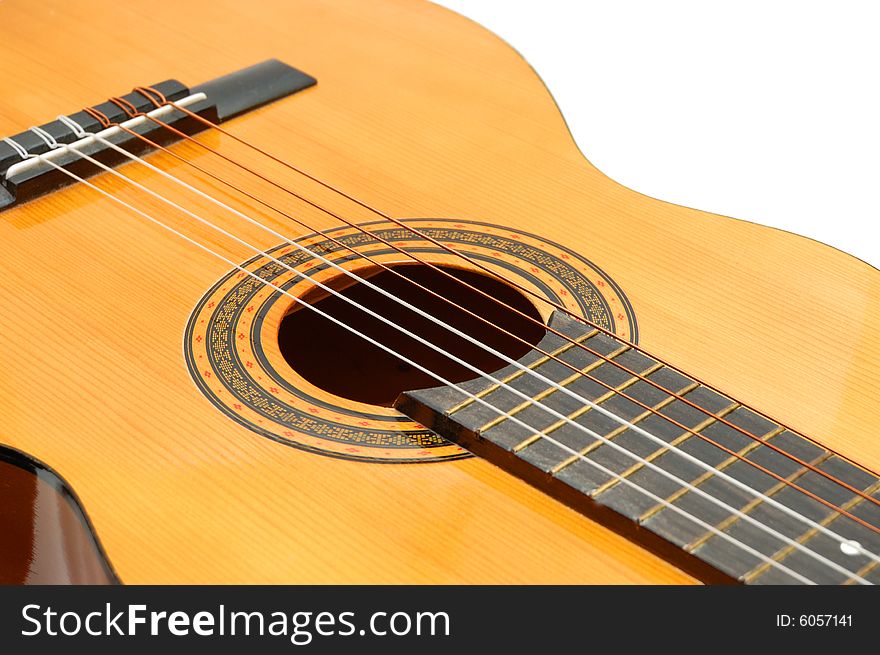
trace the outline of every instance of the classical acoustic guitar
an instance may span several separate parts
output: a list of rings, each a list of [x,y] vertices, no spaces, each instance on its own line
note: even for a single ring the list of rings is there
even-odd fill
[[[0,134],[0,399],[0,580],[9,583],[626,583],[871,584],[880,580],[880,272],[854,258],[808,239],[648,198],[607,178],[580,154],[541,79],[507,44],[473,22],[424,1],[114,3],[12,0],[0,4]]]

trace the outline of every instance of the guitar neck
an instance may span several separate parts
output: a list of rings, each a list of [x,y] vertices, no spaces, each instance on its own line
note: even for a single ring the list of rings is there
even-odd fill
[[[878,581],[880,574],[875,562],[858,552],[857,545],[877,549],[880,539],[871,526],[880,527],[880,507],[865,496],[880,498],[880,479],[832,452],[636,350],[621,341],[557,312],[550,321],[552,329],[571,338],[570,342],[551,332],[519,364],[461,385],[406,392],[397,401],[398,410],[577,509],[608,524],[707,581],[727,580],[758,584],[816,581],[835,585],[857,581],[846,570],[857,570],[860,578]],[[846,544],[828,537],[829,526],[853,542]]]

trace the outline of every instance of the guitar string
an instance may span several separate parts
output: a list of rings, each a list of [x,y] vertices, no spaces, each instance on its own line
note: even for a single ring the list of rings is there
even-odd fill
[[[679,482],[693,492],[717,503],[743,519],[765,529],[770,534],[809,554],[840,572],[850,576],[859,576],[792,540],[745,514],[658,467],[611,441],[541,404],[516,389],[512,388],[476,367],[422,338],[404,329],[382,316],[358,304],[316,280],[311,280],[314,284],[400,331],[408,336],[433,349],[450,359],[468,368],[478,375],[490,380],[538,407],[598,439],[658,472]],[[72,147],[58,143],[50,136],[37,127],[34,131],[54,149],[61,148],[74,153],[127,182],[148,193],[234,240],[265,256],[299,276],[305,276],[301,272],[268,255],[241,239],[149,189]],[[850,540],[846,540],[835,533],[780,504],[772,499],[728,476],[722,472],[685,453],[670,445],[670,452],[674,452],[720,477],[727,477],[730,482],[753,494],[758,498],[803,521],[841,543],[846,543],[868,557],[880,561],[879,558],[860,546],[856,548]],[[129,153],[126,156],[171,179],[188,188],[192,191],[284,240],[284,236],[279,234],[208,195]],[[655,440],[662,445],[664,442],[582,397],[571,394],[579,402],[589,404],[596,410],[606,414],[622,424],[639,431],[649,438]],[[390,294],[340,267],[334,263],[298,244],[287,242],[347,274],[351,277],[393,298]],[[90,135],[89,138],[102,140],[107,145],[125,154],[127,152],[103,138],[96,135]],[[523,367],[524,371],[552,385],[553,382],[529,369]],[[485,349],[517,366],[522,365],[485,346]],[[412,310],[432,320],[430,316],[411,306]],[[544,433],[542,438],[559,444]],[[469,336],[447,327],[465,338]],[[534,430],[533,426],[524,425],[527,429]],[[440,326],[444,325],[435,320]]]
[[[115,126],[153,147],[161,150],[176,159],[302,226],[330,240],[337,245],[345,249],[448,304],[564,366],[580,376],[592,380],[615,395],[623,397],[653,414],[664,419],[687,433],[697,437],[739,460],[861,525],[869,530],[880,534],[880,528],[825,499],[737,452],[720,444],[702,433],[700,429],[690,428],[669,416],[633,397],[624,390],[619,390],[568,362],[487,319],[422,285],[372,257],[340,241],[326,232],[311,226],[301,220],[175,153],[160,144],[117,122],[112,121],[103,113],[92,108],[85,108],[86,112],[93,116],[105,128]],[[131,118],[145,116],[176,134],[186,137],[184,133],[157,119],[137,110],[132,104],[121,98],[111,98],[111,102],[115,104]],[[747,432],[752,440],[763,444],[782,455],[822,475],[833,482],[838,482],[833,476],[804,462],[771,443]],[[683,397],[654,383],[655,387],[664,393],[679,399]],[[60,120],[72,128],[66,116],[58,116]],[[382,237],[377,237],[381,242],[400,250]],[[715,417],[704,409],[699,408],[706,416]],[[862,497],[874,500],[871,496],[861,493]],[[616,363],[606,356],[604,361]],[[618,368],[630,371],[618,363]],[[596,352],[588,348],[590,353]]]
[[[576,342],[562,332],[544,324],[521,310],[505,303],[484,291],[370,231],[363,226],[354,223],[255,171],[152,116],[149,119],[201,147],[354,228],[381,241],[407,257],[429,267],[436,272],[529,321],[544,328],[578,348],[598,357],[662,392],[668,391],[642,373],[637,372],[580,342]],[[487,267],[411,226],[357,199],[301,169],[240,138],[175,102],[168,101],[162,93],[151,87],[136,87],[135,90],[157,106],[171,106],[313,181],[371,211],[398,226],[467,261],[497,279],[497,274]],[[583,319],[561,305],[509,280],[511,285],[579,320],[583,320],[593,327],[693,380],[703,386],[729,398],[744,408],[750,410],[847,461],[839,452],[818,443],[812,438],[753,408],[652,354],[648,351],[587,318]],[[768,442],[762,442],[768,447],[816,474],[838,484],[863,499],[880,507],[880,500],[808,462]],[[728,419],[698,405],[679,393],[672,392],[672,396],[699,412],[754,441],[761,439]],[[121,101],[137,113],[133,106],[120,98],[113,98],[112,102],[128,113]],[[878,477],[860,465],[855,465]],[[880,531],[874,525],[871,530]]]
[[[264,279],[250,270],[161,221],[52,161],[43,154],[27,154],[27,158],[36,158],[45,162],[57,170],[119,204],[154,224],[159,226],[229,265],[262,284],[273,288],[277,291],[288,296],[296,303],[312,311],[379,348],[419,369],[442,384],[458,390],[463,394],[484,405],[494,412],[530,430],[535,429],[514,416],[511,416],[475,395],[461,388],[417,363],[397,353],[387,346],[330,315],[270,281]],[[779,570],[804,584],[813,585],[817,583],[769,557],[675,505],[645,489],[596,462],[590,460],[548,436],[548,441],[555,443],[562,449],[582,458],[585,462],[612,478],[616,479],[721,538],[729,542],[767,564]],[[862,584],[872,584],[856,575],[850,575],[850,579],[854,579]]]

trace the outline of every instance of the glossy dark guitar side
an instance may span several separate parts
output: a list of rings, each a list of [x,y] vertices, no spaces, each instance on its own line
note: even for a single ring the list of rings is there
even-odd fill
[[[0,584],[115,584],[118,579],[105,555],[88,519],[74,493],[62,478],[45,465],[15,449],[0,447]]]

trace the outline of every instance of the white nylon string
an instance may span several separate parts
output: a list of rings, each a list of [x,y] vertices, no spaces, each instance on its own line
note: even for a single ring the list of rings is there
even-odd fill
[[[765,530],[770,534],[794,547],[799,548],[829,566],[850,577],[867,583],[856,574],[843,567],[804,547],[800,544],[788,538],[765,525],[756,521],[751,517],[707,494],[701,490],[654,465],[650,462],[639,457],[613,442],[572,421],[568,418],[536,402],[527,395],[509,387],[493,377],[446,352],[427,341],[397,326],[383,317],[368,309],[358,305],[346,297],[338,294],[332,289],[312,279],[312,282],[323,288],[329,293],[337,295],[347,302],[383,321],[422,343],[428,346],[473,371],[477,374],[486,378],[507,389],[531,403],[584,431],[594,437],[616,448],[628,456],[655,470],[659,473],[677,481],[693,492],[727,509],[744,520],[752,523]],[[479,346],[522,369],[526,373],[534,375],[548,384],[565,392],[567,389],[550,380],[517,362],[485,346],[478,341],[446,325],[423,312],[399,300],[384,290],[353,274],[325,258],[290,240],[258,222],[227,206],[197,189],[155,167],[139,158],[98,136],[89,134],[89,138],[96,139],[108,146],[117,150],[133,160],[137,161],[192,191],[265,230],[307,253],[312,257],[319,259],[359,281],[366,284],[378,292],[398,301],[407,307],[440,325],[456,333]],[[208,222],[169,200],[162,197],[151,190],[102,164],[73,148],[64,145],[58,146],[57,147],[72,150],[80,156],[85,158],[111,173],[123,179],[181,211],[242,244],[254,251],[268,257],[280,265],[298,275],[302,274],[278,260],[267,255],[258,249],[226,231]],[[630,423],[588,400],[568,392],[576,399],[589,405],[594,409],[608,415],[617,422],[645,433],[647,437],[652,438],[664,446],[677,451],[665,442],[642,430]],[[526,428],[538,434],[543,438],[586,461],[594,464],[596,463],[565,447],[554,439],[530,426],[522,424]],[[773,505],[775,501],[742,484],[745,489]],[[698,465],[702,464],[705,469],[716,474],[721,472],[692,457]],[[799,514],[793,513],[796,518],[807,519]],[[76,134],[87,134],[79,128]],[[429,371],[424,371],[433,377],[439,377]],[[848,541],[838,537],[838,541],[852,543]],[[398,354],[389,351],[397,357],[402,357]],[[828,531],[832,536],[837,537],[835,533]],[[649,493],[642,489],[638,489],[643,493]],[[780,508],[788,509],[788,508],[779,504]],[[618,476],[612,476],[618,479],[625,479]],[[521,421],[515,420],[513,421],[521,424]],[[686,455],[686,453],[677,452],[682,455]],[[459,388],[462,393],[468,394]],[[491,407],[488,403],[482,403],[487,405]],[[514,419],[508,415],[504,416]]]
[[[32,126],[28,129],[35,133],[53,149],[57,148],[59,144],[57,142],[53,136],[41,128],[36,126]]]
[[[30,156],[27,150],[11,138],[3,138],[3,141],[12,147],[20,157],[24,160],[28,159]]]

